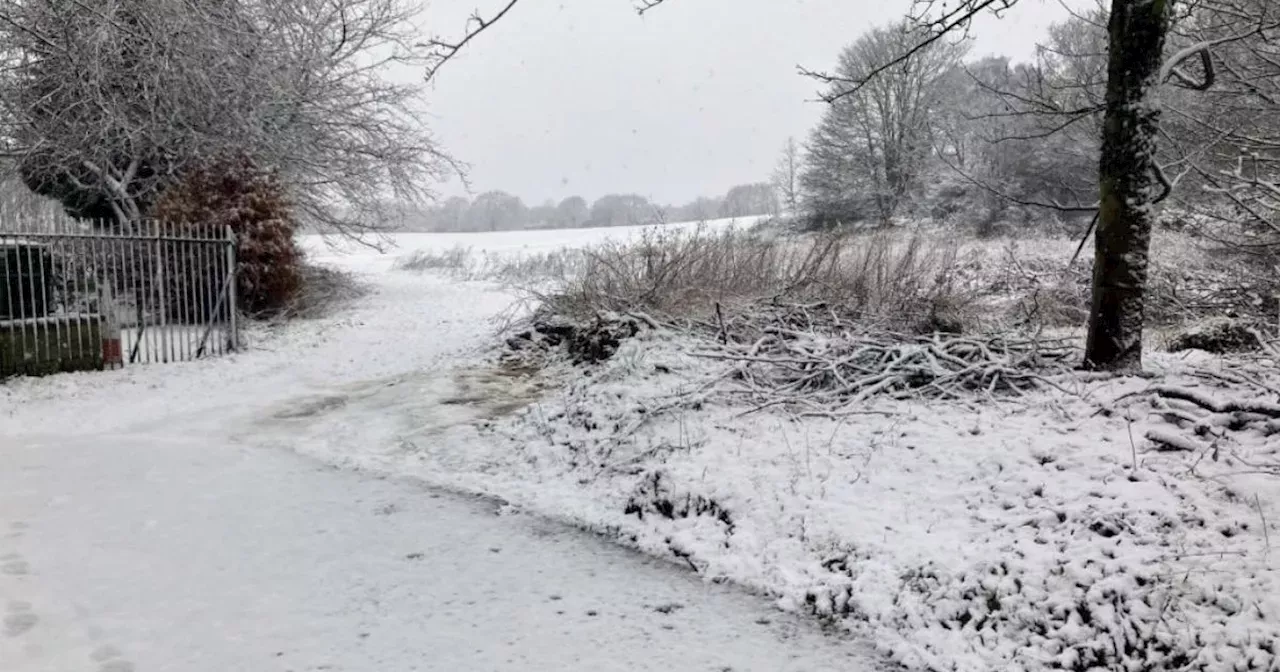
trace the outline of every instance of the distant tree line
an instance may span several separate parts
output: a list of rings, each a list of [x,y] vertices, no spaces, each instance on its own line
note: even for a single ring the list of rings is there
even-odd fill
[[[440,232],[470,232],[649,225],[669,222],[700,221],[721,218],[779,214],[779,196],[771,184],[762,182],[735,186],[722,196],[698,198],[686,204],[674,206],[657,204],[638,194],[607,194],[590,203],[580,196],[571,196],[557,203],[550,201],[530,208],[518,197],[502,191],[483,192],[474,198],[452,197],[433,207],[418,209],[405,209],[400,216],[405,230]]]

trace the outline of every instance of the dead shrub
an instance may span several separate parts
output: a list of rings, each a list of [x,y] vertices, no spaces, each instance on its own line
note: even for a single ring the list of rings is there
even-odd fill
[[[481,250],[477,252],[471,248],[459,245],[444,251],[426,250],[416,250],[400,258],[394,266],[397,270],[415,272],[440,272],[454,279],[469,280],[489,280],[511,284],[531,284],[546,281],[562,281],[578,270],[581,250],[564,249],[528,254],[513,254]]]
[[[1222,316],[1258,323],[1273,321],[1280,305],[1276,299],[1280,284],[1273,267],[1260,262],[1256,255],[1247,255],[1170,231],[1158,231],[1152,248],[1145,299],[1145,321],[1151,327],[1176,327]],[[1009,318],[1027,327],[1084,327],[1089,316],[1093,261],[1087,251],[1073,265],[1067,266],[1077,241],[1046,239],[1034,239],[1007,243],[991,263],[972,272],[972,279],[986,294],[1012,299]]]
[[[487,253],[482,257],[480,276],[484,279],[492,280],[513,285],[526,285],[550,282],[561,282],[579,272],[584,254],[579,250],[567,248],[545,252],[511,255],[507,254]]]
[[[396,270],[416,272],[438,271],[456,275],[468,275],[473,265],[473,253],[470,247],[459,245],[444,251],[426,250],[415,250],[397,260],[394,266]]]
[[[280,316],[289,319],[316,319],[326,317],[353,303],[369,293],[369,286],[357,279],[354,274],[329,267],[310,264],[303,264],[300,269],[301,282],[300,287],[286,306],[280,311]]]
[[[651,230],[632,243],[609,243],[583,252],[580,264],[557,291],[540,296],[547,311],[575,319],[588,319],[602,312],[640,312],[705,322],[726,310],[733,311],[758,302],[821,302],[862,323],[915,332],[962,331],[974,323],[973,296],[955,283],[956,247],[929,243],[919,236],[830,234],[783,238],[765,238],[734,229],[718,232],[700,229],[690,232]]]

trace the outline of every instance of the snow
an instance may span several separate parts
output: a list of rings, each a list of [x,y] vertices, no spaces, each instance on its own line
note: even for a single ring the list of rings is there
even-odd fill
[[[348,462],[497,494],[535,510],[553,513],[658,555],[680,558],[709,578],[733,580],[772,594],[788,609],[839,620],[858,632],[869,632],[882,651],[910,669],[1017,670],[1152,667],[1193,669],[1276,669],[1280,576],[1269,553],[1280,503],[1280,475],[1261,476],[1241,466],[1280,456],[1280,442],[1253,436],[1235,461],[1160,452],[1140,440],[1151,419],[1097,415],[1100,403],[1148,385],[1138,378],[1089,383],[1083,398],[1055,393],[1015,404],[870,404],[888,416],[865,415],[843,422],[795,418],[768,412],[739,417],[743,409],[708,401],[657,411],[723,371],[686,355],[696,347],[661,335],[628,343],[606,367],[587,376],[568,368],[538,404],[491,422],[402,435],[403,447],[391,453],[354,455],[324,438],[330,427],[312,425],[308,451]],[[332,414],[359,418],[367,408],[386,408],[388,398],[373,398]],[[1170,359],[1171,376],[1186,376],[1186,366]]]
[[[378,272],[389,270],[396,260],[417,251],[443,252],[456,248],[464,248],[502,255],[513,255],[555,251],[568,248],[579,249],[608,242],[625,242],[636,239],[649,230],[691,230],[700,226],[712,231],[732,227],[749,227],[769,218],[758,216],[710,220],[705,222],[675,223],[661,227],[647,226],[535,230],[508,232],[456,233],[393,233],[359,242],[316,235],[301,236],[301,244],[311,259],[353,270]]]
[[[445,495],[411,482],[331,469],[293,454],[208,437],[152,432],[67,439],[53,436],[6,441],[0,480],[0,668],[8,672],[170,670],[221,672],[229,670],[582,670],[870,670],[857,643],[827,639],[818,629],[769,611],[756,599],[631,554],[563,526],[507,511],[494,503]]]
[[[470,498],[346,460],[315,461],[307,445],[312,430],[326,430],[326,447],[343,437],[352,456],[396,452],[410,429],[417,436],[511,410],[504,400],[535,392],[482,376],[466,376],[466,364],[483,351],[511,297],[488,285],[453,283],[427,275],[376,272],[384,257],[371,252],[346,261],[375,287],[372,295],[348,311],[327,319],[249,327],[244,352],[210,360],[13,380],[0,386],[0,668],[3,672],[178,670],[583,670],[878,670],[866,644],[831,635],[731,586],[705,583],[687,570],[635,554],[580,531],[493,500]],[[392,404],[355,419],[341,414],[388,395]],[[504,392],[489,399],[485,385]]]
[[[750,414],[705,392],[724,363],[690,356],[701,344],[667,333],[646,331],[595,370],[557,364],[538,377],[493,364],[490,336],[511,298],[495,286],[390,270],[396,258],[415,249],[474,248],[516,254],[636,235],[634,231],[586,230],[492,234],[404,234],[386,253],[368,249],[346,254],[309,239],[312,256],[354,271],[374,285],[373,296],[333,318],[249,330],[249,351],[213,360],[15,381],[0,387],[0,536],[0,605],[12,637],[0,636],[0,670],[91,669],[266,669],[504,669],[873,670],[862,640],[910,670],[1178,669],[1280,670],[1280,579],[1270,547],[1280,541],[1280,477],[1247,466],[1280,461],[1280,433],[1252,432],[1190,439],[1148,395],[1153,380],[1099,377],[1014,402],[864,402],[876,414],[799,420],[776,409]],[[1275,388],[1270,363],[1245,364],[1194,352],[1150,357],[1161,383],[1231,403],[1276,396],[1207,375],[1242,369]],[[721,583],[726,579],[771,597],[784,610],[842,625],[853,640],[816,633],[812,619],[779,615]],[[568,530],[563,522],[698,571],[706,582]],[[1150,431],[1195,449],[1162,452],[1143,437]],[[461,499],[444,491],[501,499]]]

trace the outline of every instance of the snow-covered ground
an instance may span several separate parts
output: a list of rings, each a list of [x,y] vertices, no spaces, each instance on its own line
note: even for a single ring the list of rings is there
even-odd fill
[[[459,285],[428,276],[369,273],[381,256],[348,257],[348,264],[373,284],[373,293],[354,308],[333,317],[247,333],[248,351],[214,360],[65,375],[0,384],[0,670],[4,672],[225,672],[227,670],[877,670],[869,648],[855,640],[832,638],[813,624],[775,611],[766,601],[730,587],[701,582],[692,572],[648,559],[553,521],[522,514],[518,508],[423,487],[420,480],[391,477],[391,472],[336,468],[305,456],[326,453],[342,435],[352,455],[381,454],[404,446],[400,437],[508,410],[492,399],[509,399],[520,394],[499,382],[474,376],[474,385],[501,387],[498,397],[474,398],[474,390],[453,382],[488,342],[510,297],[480,284]],[[401,391],[397,405],[355,418],[337,412],[360,401]],[[325,451],[308,449],[313,430],[328,428]],[[406,413],[408,402],[420,404],[422,413]]]
[[[361,243],[345,239],[315,235],[302,236],[301,244],[313,260],[355,270],[382,271],[389,269],[397,260],[416,251],[443,252],[457,248],[498,255],[516,255],[551,252],[568,248],[579,249],[608,242],[628,242],[652,230],[687,230],[699,227],[712,231],[732,227],[747,227],[762,221],[767,217],[752,216],[711,220],[704,222],[674,223],[663,227],[641,226],[602,228],[556,229],[509,232],[456,233],[395,233],[369,239]]]
[[[1163,669],[1280,670],[1280,578],[1271,549],[1280,542],[1280,478],[1252,466],[1280,460],[1280,434],[1247,432],[1217,437],[1212,426],[1190,452],[1158,452],[1145,432],[1175,430],[1148,401],[1100,414],[1113,398],[1152,385],[1145,379],[1111,379],[1005,402],[874,402],[850,419],[798,419],[779,412],[747,414],[714,398],[688,404],[688,395],[722,372],[714,361],[688,356],[699,344],[669,334],[646,332],[589,375],[564,363],[534,378],[490,363],[491,331],[510,298],[494,287],[390,270],[396,258],[414,250],[464,247],[518,255],[636,234],[615,229],[511,234],[403,235],[390,252],[335,250],[311,239],[313,256],[363,274],[375,294],[341,316],[250,334],[251,351],[218,360],[13,382],[0,390],[0,511],[11,518],[0,587],[18,636],[0,640],[0,671],[12,654],[30,669],[73,669],[30,662],[63,644],[106,665],[129,660],[140,669],[413,669],[491,669],[856,670],[874,667],[859,644],[822,637],[743,598],[517,515],[493,517],[493,505],[438,498],[399,479],[504,499],[503,512],[527,511],[582,527],[770,595],[785,609],[839,622],[912,670]],[[1155,355],[1150,361],[1166,380],[1225,398],[1275,398],[1270,362],[1246,366],[1262,386],[1224,382],[1232,362],[1211,357]],[[604,621],[611,592],[622,605],[614,622]],[[570,587],[580,585],[584,600],[567,609]],[[285,662],[246,663],[284,650]],[[321,470],[293,452],[340,469]],[[511,662],[493,650],[511,644]],[[668,602],[702,607],[660,610]]]
[[[495,504],[442,495],[409,481],[332,469],[287,452],[227,441],[215,431],[190,433],[178,428],[69,438],[57,435],[3,439],[0,490],[0,670],[7,672],[155,672],[298,671],[615,670],[789,670],[873,670],[858,643],[828,639],[815,628],[771,611],[759,600],[624,551],[571,529],[504,511]]]
[[[353,395],[321,415],[279,431],[282,442],[306,434],[305,451],[331,461],[502,496],[521,506],[575,522],[660,556],[683,559],[706,577],[733,580],[773,594],[785,609],[835,619],[873,638],[882,651],[912,670],[1127,669],[1142,659],[1150,669],[1275,670],[1280,621],[1280,578],[1270,546],[1280,540],[1280,473],[1264,474],[1249,465],[1278,463],[1280,442],[1262,435],[1186,453],[1163,453],[1143,437],[1148,429],[1166,427],[1141,406],[1111,417],[1096,415],[1102,402],[1150,385],[1145,379],[1094,382],[1075,395],[1051,394],[1003,404],[873,403],[848,420],[805,419],[767,412],[739,418],[743,408],[688,400],[667,413],[660,410],[723,371],[686,355],[695,345],[655,336],[633,341],[590,377],[566,366],[538,401],[508,416],[504,411],[524,404],[531,391],[471,374],[457,379],[461,397],[489,398],[500,412],[476,413],[474,424],[441,424],[424,401],[439,396],[384,390]],[[400,445],[352,452],[362,419],[381,410],[410,418],[397,434]],[[1155,357],[1171,379],[1192,386],[1190,371],[1215,364]]]

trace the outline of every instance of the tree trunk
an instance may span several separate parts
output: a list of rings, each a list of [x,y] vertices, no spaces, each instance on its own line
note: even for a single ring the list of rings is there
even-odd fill
[[[1155,152],[1159,112],[1154,96],[1169,22],[1171,0],[1112,0],[1109,28],[1109,59],[1105,114],[1099,171],[1100,199],[1091,308],[1085,358],[1085,367],[1113,371],[1138,371],[1141,367],[1144,298],[1151,233],[1154,219],[1153,203],[1159,189]]]

